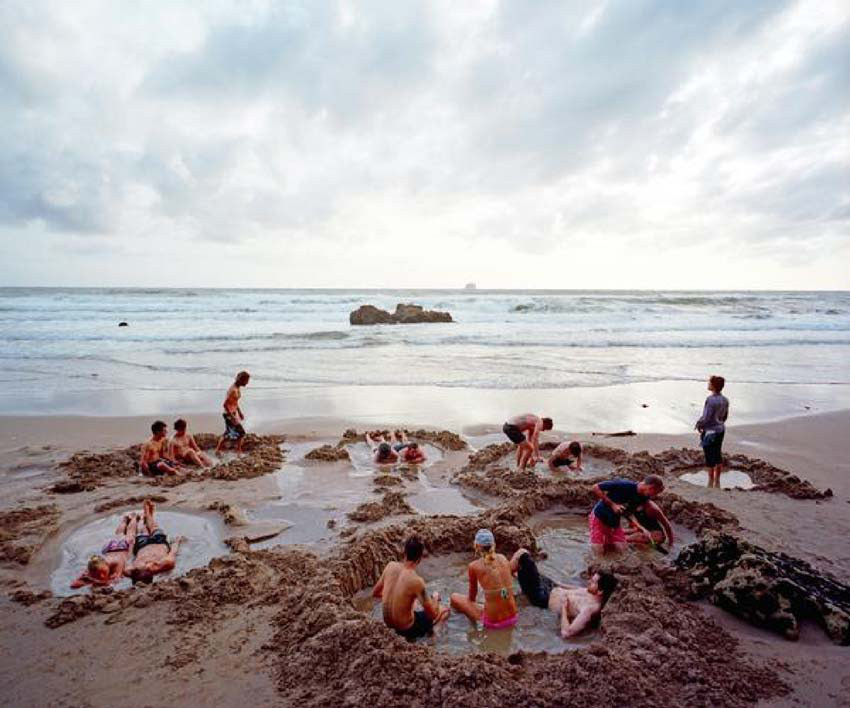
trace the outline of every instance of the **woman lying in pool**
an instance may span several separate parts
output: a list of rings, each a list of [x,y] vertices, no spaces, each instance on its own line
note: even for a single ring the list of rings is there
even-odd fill
[[[451,607],[462,613],[475,622],[480,620],[486,629],[499,629],[513,627],[517,621],[517,607],[513,591],[512,575],[510,563],[505,556],[495,553],[495,538],[489,529],[481,529],[475,534],[474,551],[482,556],[468,565],[469,588],[467,596],[457,593],[451,595]],[[478,588],[479,584],[484,592],[484,605],[477,603]]]

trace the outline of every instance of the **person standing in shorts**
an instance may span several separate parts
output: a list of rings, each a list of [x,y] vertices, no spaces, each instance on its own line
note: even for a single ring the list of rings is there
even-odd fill
[[[517,469],[524,470],[530,462],[534,466],[540,458],[539,447],[539,436],[541,431],[553,429],[553,422],[551,418],[545,417],[539,417],[530,413],[513,417],[503,424],[503,432],[517,447]]]
[[[725,433],[725,423],[728,417],[729,405],[728,399],[721,393],[725,385],[725,378],[718,376],[711,376],[708,383],[708,390],[712,393],[706,399],[702,415],[696,423],[695,428],[700,434],[700,442],[703,449],[708,473],[708,487],[720,488],[720,475],[722,471],[722,446]]]
[[[224,410],[223,415],[225,426],[225,431],[218,442],[215,452],[218,455],[226,440],[236,442],[236,452],[241,454],[244,438],[246,433],[242,424],[244,420],[244,415],[239,405],[242,392],[241,388],[248,385],[250,378],[250,374],[244,370],[237,374],[235,381],[228,389],[223,406]]]
[[[590,545],[595,553],[602,554],[610,547],[617,551],[626,551],[628,541],[625,533],[621,526],[621,516],[626,515],[633,515],[636,509],[644,505],[650,500],[662,492],[664,487],[663,481],[658,475],[649,475],[640,483],[622,479],[615,479],[595,484],[592,490],[598,500],[589,516]]]

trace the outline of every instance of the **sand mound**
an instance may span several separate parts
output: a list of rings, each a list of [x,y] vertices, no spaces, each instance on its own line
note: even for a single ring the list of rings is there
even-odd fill
[[[45,537],[57,529],[60,512],[56,505],[42,505],[37,507],[28,507],[0,512],[0,562],[13,562],[22,565],[28,564],[34,552],[39,548]]]
[[[750,458],[742,454],[724,455],[724,461],[727,467],[732,467],[748,474],[755,484],[749,491],[759,491],[784,494],[794,499],[821,499],[833,497],[831,489],[819,490],[810,483],[786,471],[776,467],[762,460]],[[701,451],[685,448],[670,449],[654,456],[663,465],[666,473],[677,475],[704,468],[704,458]]]
[[[374,522],[393,515],[408,514],[416,514],[415,510],[409,505],[402,494],[396,491],[386,491],[381,502],[369,502],[361,504],[353,511],[347,514],[348,518],[357,522]]]
[[[281,435],[266,435],[260,436],[249,434],[245,439],[243,448],[244,454],[216,466],[210,472],[204,472],[197,468],[189,468],[189,472],[170,477],[144,478],[149,484],[168,487],[205,479],[237,480],[255,477],[279,471],[285,457],[280,447],[286,437]],[[48,490],[54,493],[77,493],[92,490],[102,485],[111,478],[139,477],[138,461],[140,454],[140,444],[128,448],[101,453],[77,452],[65,461],[59,464],[58,468],[66,473],[66,478],[58,481]],[[199,446],[205,450],[214,449],[218,438],[211,433],[199,433],[194,436]]]
[[[446,430],[440,431],[431,431],[423,429],[412,431],[404,429],[405,433],[410,441],[423,442],[428,442],[446,451],[458,451],[467,449],[467,444],[465,440],[455,433]],[[374,438],[382,436],[388,440],[392,437],[392,430],[375,430],[358,433],[353,427],[345,430],[337,446],[341,446],[365,441],[365,436],[367,432]]]
[[[305,459],[325,462],[346,461],[350,461],[350,456],[346,448],[339,444],[335,445],[326,444],[312,450],[305,455]]]
[[[109,501],[95,506],[94,511],[98,513],[109,511],[118,508],[138,505],[141,509],[141,506],[145,500],[150,500],[157,504],[167,503],[167,497],[160,495],[148,495],[146,496],[133,496]]]
[[[771,552],[726,534],[712,534],[698,543],[684,548],[675,562],[678,567],[689,571],[687,589],[690,597],[709,597],[712,603],[752,623],[779,633],[790,639],[798,638],[800,621],[810,618],[822,627],[835,643],[850,645],[850,588],[805,562],[782,553]]]

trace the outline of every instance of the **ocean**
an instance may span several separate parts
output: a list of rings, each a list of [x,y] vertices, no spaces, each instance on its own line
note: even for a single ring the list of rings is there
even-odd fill
[[[570,390],[656,382],[703,382],[709,374],[720,374],[736,384],[839,386],[843,398],[850,386],[850,292],[677,292],[607,291],[99,289],[0,288],[0,358],[3,362],[3,410],[28,412],[24,402],[33,391],[54,392],[83,401],[91,394],[136,391],[220,392],[240,369],[252,372],[252,390],[283,391],[292,386],[430,387],[485,390]],[[349,326],[348,313],[366,302],[391,311],[399,301],[451,312],[455,323],[362,327]]]

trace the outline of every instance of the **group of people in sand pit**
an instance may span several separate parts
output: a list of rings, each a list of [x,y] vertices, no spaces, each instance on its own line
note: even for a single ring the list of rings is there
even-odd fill
[[[512,578],[517,577],[521,591],[535,607],[552,611],[560,618],[560,634],[565,639],[578,635],[596,619],[617,585],[617,580],[613,574],[603,571],[594,573],[585,587],[557,583],[541,573],[528,550],[520,547],[509,560],[497,552],[494,534],[488,529],[478,529],[473,545],[477,558],[468,565],[468,593],[452,593],[449,607],[441,605],[439,593],[427,593],[425,582],[416,572],[424,551],[424,545],[418,537],[412,536],[405,541],[403,560],[389,562],[373,589],[373,596],[381,600],[385,624],[410,642],[432,634],[435,627],[447,619],[452,609],[466,616],[470,621],[490,630],[510,629],[517,624],[519,613]],[[478,601],[479,586],[483,595],[483,602]]]
[[[141,447],[139,465],[141,473],[154,476],[175,475],[188,466],[201,467],[208,470],[214,465],[214,461],[200,449],[192,434],[188,432],[188,423],[182,418],[174,422],[174,435],[169,438],[167,432],[167,424],[159,419],[151,425],[152,436]],[[223,406],[223,416],[225,424],[225,432],[220,436],[214,454],[219,455],[227,441],[233,443],[237,453],[241,453],[246,432],[242,424],[245,418],[240,406],[241,389],[250,382],[250,373],[241,370],[227,391]]]
[[[383,435],[374,436],[366,432],[365,439],[370,448],[373,462],[378,465],[392,465],[400,462],[410,464],[423,464],[427,458],[425,451],[417,442],[408,440],[405,431],[395,429],[389,441],[385,439]]]
[[[135,513],[126,514],[119,523],[114,536],[106,541],[99,554],[92,555],[88,560],[85,571],[71,583],[71,588],[80,588],[87,585],[104,587],[124,577],[129,577],[134,586],[138,583],[151,584],[155,575],[174,569],[182,537],[178,537],[170,541],[166,534],[156,521],[154,503],[150,500],[145,500],[141,514]]]

